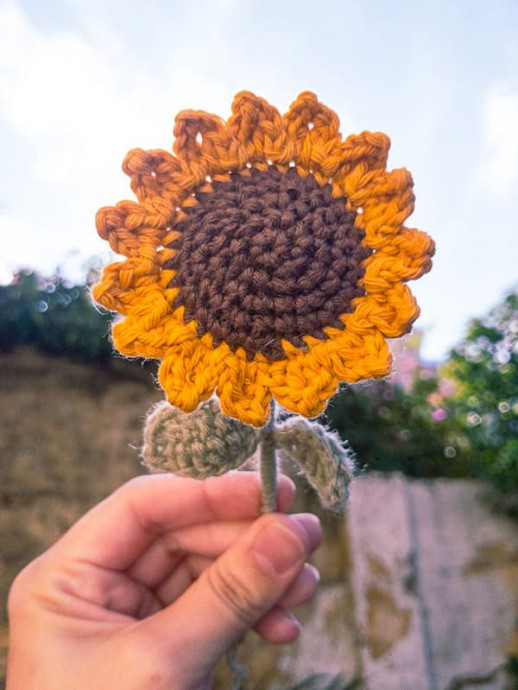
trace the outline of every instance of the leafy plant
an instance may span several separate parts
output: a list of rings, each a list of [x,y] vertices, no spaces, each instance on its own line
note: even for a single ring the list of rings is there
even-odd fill
[[[84,286],[71,284],[58,274],[47,278],[33,272],[20,271],[15,276],[11,284],[6,286],[0,286],[0,351],[8,351],[19,345],[32,345],[44,352],[72,356],[83,360],[107,363],[112,353],[112,347],[108,337],[111,316],[95,309]]]
[[[485,318],[473,321],[466,338],[453,352],[446,371],[455,383],[456,391],[448,403],[448,409],[456,424],[460,439],[464,442],[469,474],[493,481],[503,491],[518,491],[518,294],[513,292]]]
[[[436,418],[436,408],[431,401],[438,391],[439,383],[436,377],[416,378],[411,389],[406,392],[401,386],[386,381],[362,387],[346,387],[331,401],[324,418],[325,422],[349,442],[356,454],[360,467],[370,470],[389,471],[401,471],[410,477],[462,476],[464,468],[456,453],[452,454],[449,439],[450,422],[445,418]]]

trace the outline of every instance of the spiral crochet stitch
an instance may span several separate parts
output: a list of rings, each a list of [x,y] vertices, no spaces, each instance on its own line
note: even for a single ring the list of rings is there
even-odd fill
[[[364,272],[362,262],[373,252],[361,244],[365,234],[353,225],[357,214],[347,210],[345,197],[334,198],[330,186],[319,187],[312,176],[301,177],[292,167],[284,174],[272,166],[265,171],[251,170],[243,175],[231,173],[228,181],[213,182],[213,189],[196,195],[197,204],[186,209],[186,219],[177,225],[179,236],[169,246],[176,252],[164,267],[176,272],[170,286],[180,288],[174,307],[185,306],[184,319],[198,323],[198,337],[210,332],[215,347],[225,341],[233,351],[242,346],[250,360],[259,352],[273,361],[285,358],[282,339],[304,350],[303,336],[325,339],[325,327],[344,328],[338,316],[352,310],[352,300],[365,293],[359,284]]]
[[[425,233],[403,226],[413,209],[412,178],[405,169],[386,171],[389,140],[385,134],[367,132],[341,140],[337,115],[309,92],[301,93],[285,115],[248,91],[236,95],[228,122],[202,111],[183,111],[176,117],[174,152],[131,150],[123,164],[138,202],[125,201],[97,212],[98,233],[127,259],[107,266],[93,294],[98,303],[126,317],[113,327],[114,344],[123,354],[161,359],[159,379],[170,403],[189,413],[216,391],[224,413],[256,427],[266,424],[272,397],[286,408],[309,418],[320,413],[340,383],[385,376],[392,368],[386,340],[407,333],[420,310],[405,283],[429,271],[435,244]]]

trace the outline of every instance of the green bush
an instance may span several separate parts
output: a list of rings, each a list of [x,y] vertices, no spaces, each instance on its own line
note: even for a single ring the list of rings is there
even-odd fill
[[[501,491],[518,494],[518,294],[512,293],[495,309],[483,319],[473,321],[465,338],[452,352],[449,359],[436,377],[417,376],[408,392],[386,381],[366,386],[345,387],[329,405],[324,420],[350,443],[357,455],[360,466],[369,470],[400,471],[412,477],[474,477],[492,481]],[[511,501],[509,510],[518,512]]]
[[[466,472],[463,463],[451,445],[449,439],[450,422],[446,419],[438,421],[434,415],[435,409],[429,400],[438,389],[438,380],[434,377],[416,378],[411,390],[407,392],[401,386],[385,381],[360,386],[344,387],[328,406],[323,421],[338,432],[342,438],[348,441],[356,454],[360,469],[384,471],[400,471],[407,475],[416,477],[461,476]]]
[[[512,293],[484,319],[473,321],[465,340],[453,351],[446,370],[456,385],[456,391],[448,402],[448,411],[455,421],[459,440],[463,442],[469,474],[490,480],[504,491],[518,491],[518,293]]]
[[[91,301],[87,290],[84,286],[71,284],[58,275],[47,278],[33,272],[18,272],[10,285],[0,287],[0,351],[7,351],[21,345],[31,345],[43,352],[68,356],[82,360],[106,363],[111,357],[113,350],[109,337],[111,315],[96,310]]]

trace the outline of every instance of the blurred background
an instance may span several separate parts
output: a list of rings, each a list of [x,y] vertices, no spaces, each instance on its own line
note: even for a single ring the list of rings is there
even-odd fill
[[[162,395],[155,382],[156,363],[124,360],[113,354],[109,333],[112,316],[93,307],[88,288],[112,257],[94,230],[95,210],[133,195],[119,165],[131,147],[171,149],[174,114],[184,108],[202,109],[228,117],[234,93],[249,89],[285,111],[301,90],[312,90],[339,115],[343,136],[367,130],[386,132],[393,139],[388,168],[406,167],[413,173],[417,203],[410,223],[432,235],[438,245],[432,273],[410,286],[423,310],[412,335],[392,343],[396,366],[388,380],[340,389],[323,418],[355,451],[359,470],[345,522],[324,516],[327,540],[319,558],[324,581],[321,598],[306,613],[305,638],[289,652],[268,652],[252,641],[246,649],[252,672],[249,688],[306,687],[430,690],[517,688],[518,631],[518,285],[518,4],[513,0],[411,2],[353,1],[193,0],[136,2],[115,0],[0,0],[0,368],[0,641],[5,649],[5,597],[11,578],[85,510],[126,479],[139,472],[140,431],[145,413]],[[302,504],[318,511],[312,492],[300,479]]]

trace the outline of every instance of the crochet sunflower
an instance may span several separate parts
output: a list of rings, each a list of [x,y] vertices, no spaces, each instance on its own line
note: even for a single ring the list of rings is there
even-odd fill
[[[340,383],[383,377],[392,369],[387,340],[407,333],[420,311],[406,283],[429,271],[435,244],[427,234],[403,225],[414,208],[411,175],[405,169],[385,170],[390,141],[386,134],[365,132],[342,139],[337,115],[308,91],[300,94],[284,116],[265,100],[245,91],[236,94],[228,121],[202,111],[180,111],[175,120],[173,154],[163,150],[130,150],[122,165],[137,199],[98,210],[97,231],[126,260],[108,265],[93,292],[96,302],[126,317],[114,324],[113,337],[116,348],[125,355],[160,359],[159,380],[171,405],[189,414],[216,392],[223,414],[257,428],[267,424],[272,398],[289,411],[311,418],[321,413]]]

